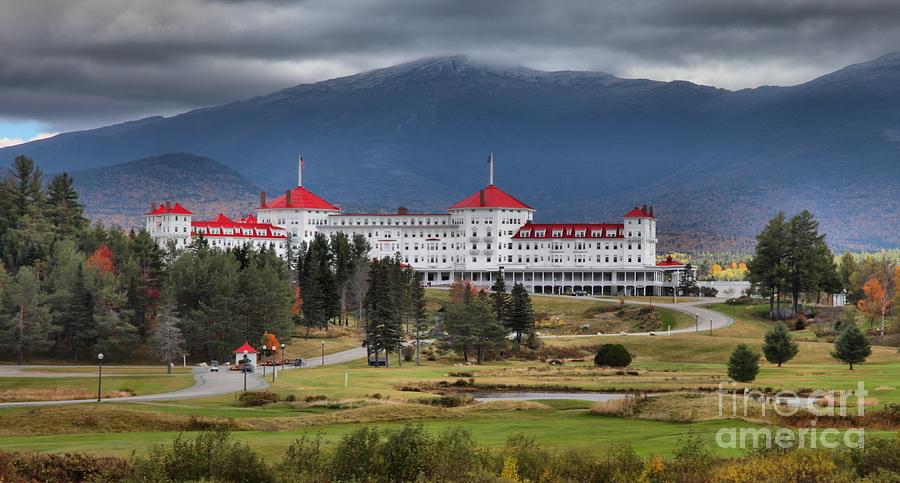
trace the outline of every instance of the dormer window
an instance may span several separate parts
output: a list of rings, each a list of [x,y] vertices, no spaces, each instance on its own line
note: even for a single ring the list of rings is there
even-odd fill
[[[562,235],[562,230],[553,230],[552,232],[552,236],[555,237],[561,237]]]

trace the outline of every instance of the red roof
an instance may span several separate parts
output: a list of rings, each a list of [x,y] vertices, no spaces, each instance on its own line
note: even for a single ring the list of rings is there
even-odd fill
[[[624,224],[526,224],[519,228],[512,238],[517,239],[544,238],[624,238],[623,232]],[[554,233],[560,234],[554,237]]]
[[[240,347],[235,350],[234,353],[242,353],[246,350],[249,353],[258,353],[256,352],[258,351],[248,344],[250,343],[245,343]]]
[[[482,208],[504,208],[534,210],[531,207],[493,185],[490,185],[480,191],[475,193],[450,207],[449,209]]]
[[[657,266],[678,266],[683,265],[683,263],[674,259],[670,254],[666,259],[665,261],[657,262]]]
[[[182,214],[189,215],[193,213],[182,206],[177,202],[168,208],[167,209],[165,204],[161,204],[155,209],[145,214],[147,215],[153,215],[176,214]]]
[[[635,206],[633,209],[624,215],[624,218],[654,218],[652,212],[641,207]]]
[[[266,223],[259,223],[255,217],[251,216],[237,220],[233,220],[220,213],[214,220],[206,221],[194,221],[191,223],[192,229],[192,235],[197,235],[201,234],[205,237],[226,237],[249,238],[287,238],[285,230],[281,227]],[[228,234],[224,233],[224,228],[232,228],[232,233]],[[242,229],[251,229],[253,233],[249,234],[243,233]],[[261,231],[264,233],[257,233]]]
[[[288,207],[285,193],[268,203],[264,206],[260,206],[259,209],[270,209],[289,208],[339,211],[340,208],[321,198],[310,191],[303,187],[295,187],[291,192],[291,203]]]

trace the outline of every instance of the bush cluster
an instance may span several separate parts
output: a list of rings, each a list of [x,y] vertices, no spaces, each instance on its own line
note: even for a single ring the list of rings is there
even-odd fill
[[[275,393],[267,391],[249,391],[241,394],[238,399],[238,405],[242,407],[250,407],[263,406],[269,404],[274,403],[279,401],[279,396]]]
[[[0,481],[81,482],[85,481],[138,482],[212,481],[219,482],[276,482],[362,481],[373,482],[418,481],[474,481],[489,482],[512,481],[548,482],[596,481],[621,482],[644,481],[674,482],[825,481],[900,481],[900,439],[868,437],[864,448],[831,450],[761,450],[744,457],[728,459],[714,457],[698,433],[689,432],[681,438],[671,458],[665,459],[656,454],[642,459],[628,445],[613,445],[606,448],[558,451],[546,448],[527,436],[513,435],[501,448],[486,448],[478,445],[465,429],[452,427],[439,434],[428,433],[420,426],[408,425],[398,429],[382,430],[365,427],[354,431],[333,444],[326,443],[321,434],[314,436],[304,435],[289,446],[280,461],[267,463],[247,445],[237,442],[226,432],[203,432],[192,438],[176,437],[171,446],[158,446],[147,456],[130,459],[96,457],[88,455],[48,455],[13,453],[0,453]]]
[[[626,367],[630,365],[632,361],[632,356],[624,346],[620,344],[603,344],[598,350],[594,360],[595,365],[599,366],[618,367]]]

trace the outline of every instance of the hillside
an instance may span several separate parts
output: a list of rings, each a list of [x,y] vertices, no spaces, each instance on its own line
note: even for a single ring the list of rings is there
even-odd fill
[[[142,214],[147,211],[152,202],[160,203],[166,200],[179,201],[200,217],[211,217],[221,212],[234,216],[247,214],[256,205],[259,189],[235,171],[212,159],[183,153],[178,153],[137,160],[107,167],[72,172],[76,187],[89,217],[100,220],[109,225],[115,224],[125,227],[138,227],[143,225]]]
[[[834,72],[800,85],[731,91],[679,81],[671,82],[620,78],[596,72],[543,72],[523,68],[482,65],[462,57],[434,58],[289,89],[235,103],[193,111],[169,118],[155,117],[89,131],[75,132],[0,150],[0,163],[8,163],[16,153],[29,154],[48,171],[97,168],[168,152],[188,152],[216,159],[274,193],[294,183],[296,155],[301,152],[307,161],[304,183],[327,199],[348,209],[387,210],[403,205],[420,210],[440,210],[486,184],[485,156],[495,152],[497,183],[538,210],[536,221],[613,221],[635,203],[654,203],[665,248],[690,249],[746,248],[767,220],[779,210],[794,212],[808,208],[818,216],[834,247],[860,249],[897,245],[900,226],[900,124],[895,111],[900,102],[900,53]]]

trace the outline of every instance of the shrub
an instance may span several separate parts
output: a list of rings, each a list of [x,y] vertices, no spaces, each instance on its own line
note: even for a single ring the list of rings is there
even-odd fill
[[[779,323],[767,332],[764,337],[763,352],[766,358],[770,363],[774,363],[781,367],[782,363],[788,362],[796,355],[799,349],[798,344],[794,342],[786,327],[783,324]]]
[[[413,347],[408,345],[402,348],[402,354],[403,360],[408,362],[413,360],[413,359],[415,355],[415,351]]]
[[[289,394],[285,396],[284,400],[288,402],[292,402],[296,401],[296,395],[293,394]]]
[[[86,454],[46,454],[0,453],[0,481],[21,482],[39,481],[47,482],[123,481],[131,475],[133,466],[125,459],[113,457],[99,457]]]
[[[599,366],[620,367],[626,367],[630,365],[632,361],[632,356],[622,344],[604,344],[598,350],[594,360],[595,365]]]
[[[834,341],[834,349],[831,353],[831,356],[848,364],[851,371],[853,369],[853,364],[863,363],[871,353],[871,347],[866,337],[856,325],[848,325]]]
[[[473,402],[473,398],[470,396],[441,396],[439,397],[418,399],[417,402],[421,404],[450,408],[463,406]]]
[[[802,318],[798,318],[794,323],[794,329],[799,331],[805,329],[807,325],[807,321]]]
[[[749,382],[754,380],[759,371],[759,363],[760,355],[754,352],[745,344],[738,344],[728,360],[728,374],[734,381],[743,382]]]
[[[287,449],[279,467],[286,477],[285,481],[328,481],[328,464],[327,456],[322,453],[322,443],[323,437],[321,433],[313,440],[305,434],[300,438],[293,441]]]
[[[137,458],[134,463],[134,480],[142,482],[199,481],[241,482],[245,481],[266,482],[274,481],[274,476],[258,454],[247,445],[234,441],[226,431],[200,432],[193,440],[180,435],[175,438],[170,448],[159,446],[153,449],[146,458]]]
[[[250,392],[245,392],[240,395],[238,401],[238,405],[242,407],[254,407],[274,403],[279,401],[279,397],[277,394],[267,391],[248,391]]]

